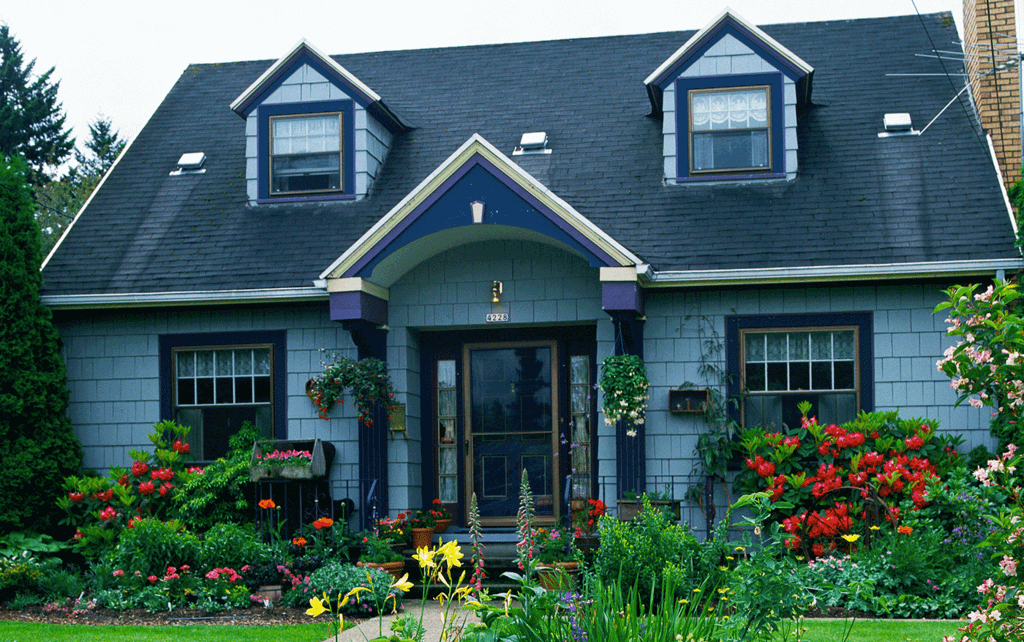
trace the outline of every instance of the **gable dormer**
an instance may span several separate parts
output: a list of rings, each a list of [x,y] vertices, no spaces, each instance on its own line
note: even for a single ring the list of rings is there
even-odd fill
[[[380,96],[339,64],[304,40],[269,68],[231,104],[231,109],[246,120],[246,169],[247,193],[250,204],[358,199],[366,196],[385,159],[394,134],[407,129],[400,119],[385,106]]]
[[[813,68],[758,28],[727,10],[690,39],[645,80],[655,113],[663,115],[663,148],[665,181],[670,184],[698,181],[794,179],[797,171],[797,105],[809,102]]]

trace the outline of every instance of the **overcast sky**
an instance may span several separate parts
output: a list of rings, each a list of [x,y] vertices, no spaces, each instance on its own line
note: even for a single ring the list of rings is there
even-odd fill
[[[61,80],[59,96],[77,139],[88,138],[87,125],[102,113],[129,140],[138,133],[188,64],[279,58],[303,37],[329,54],[699,29],[711,21],[725,6],[757,25],[950,11],[962,32],[962,6],[960,0],[915,0],[892,0],[857,0],[842,2],[827,0],[729,0],[721,3],[689,0],[611,1],[516,0],[508,2],[454,0],[371,2],[348,0],[251,0],[247,3],[222,0],[155,2],[147,0],[5,0],[0,3],[0,22],[6,23],[20,43],[27,60],[36,59],[36,73],[55,67],[54,77]]]

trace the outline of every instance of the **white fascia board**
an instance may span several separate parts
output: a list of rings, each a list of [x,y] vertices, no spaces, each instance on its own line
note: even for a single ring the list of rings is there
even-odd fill
[[[250,97],[260,89],[262,85],[282,67],[286,61],[300,49],[305,48],[362,92],[374,102],[380,101],[381,97],[341,65],[303,38],[284,55],[273,64],[230,104],[232,111],[237,111]]]
[[[320,274],[319,279],[336,278],[370,250],[421,203],[425,200],[465,163],[478,153],[499,168],[528,192],[560,215],[593,242],[623,265],[639,265],[643,262],[631,252],[539,182],[476,132],[443,162],[325,270]]]
[[[709,31],[713,29],[716,25],[728,16],[735,20],[751,32],[782,57],[788,60],[808,75],[813,72],[813,68],[794,53],[759,28],[726,7],[722,12],[707,25],[700,30],[666,60],[644,81],[644,85],[650,85],[656,79],[674,65],[695,44]]]
[[[264,302],[282,302],[316,300],[327,300],[329,296],[325,290],[317,287],[296,287],[241,290],[229,290],[186,292],[160,292],[58,295],[41,295],[41,303],[55,309],[93,309],[135,307],[158,307],[204,305],[221,305]]]
[[[1024,270],[1024,259],[991,259],[938,262],[921,262],[898,264],[887,264],[823,266],[788,268],[760,268],[736,270],[668,271],[656,272],[647,284],[651,287],[770,284],[838,281],[890,280],[903,279],[994,275],[1001,270]]]
[[[60,246],[76,222],[89,205],[94,197],[99,193],[108,178],[131,147],[133,143],[137,140],[138,134],[129,141],[93,190],[73,219],[65,228],[61,236],[52,248],[41,264],[40,270],[44,269],[51,258]]]
[[[991,158],[1000,187],[1000,189],[1012,228],[1015,234],[1018,234],[1018,226],[1016,218],[1001,172],[992,137],[990,133],[986,133],[986,137]]]

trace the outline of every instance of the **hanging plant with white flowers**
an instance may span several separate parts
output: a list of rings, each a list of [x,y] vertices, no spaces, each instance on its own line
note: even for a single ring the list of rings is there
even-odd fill
[[[635,355],[619,355],[606,357],[603,361],[598,388],[604,392],[603,403],[604,422],[608,425],[613,425],[623,420],[627,427],[627,436],[637,436],[636,426],[643,425],[645,420],[645,412],[648,396],[649,382],[643,360]]]

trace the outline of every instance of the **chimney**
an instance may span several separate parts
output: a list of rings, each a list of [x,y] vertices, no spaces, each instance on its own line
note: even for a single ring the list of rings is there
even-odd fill
[[[1014,0],[964,0],[964,49],[968,76],[981,125],[991,135],[996,156],[1004,182],[1008,186],[1021,178],[1021,126],[1020,73],[1015,28]]]

